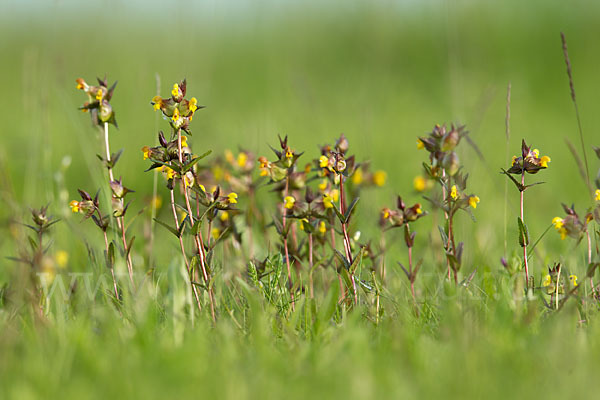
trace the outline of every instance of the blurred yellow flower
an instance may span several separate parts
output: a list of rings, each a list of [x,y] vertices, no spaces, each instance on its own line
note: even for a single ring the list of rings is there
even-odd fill
[[[319,190],[323,192],[324,191],[326,190],[328,184],[328,180],[325,178],[326,179],[322,179],[318,186]]]
[[[475,209],[477,208],[477,204],[480,202],[480,198],[477,196],[470,196],[468,200],[470,206]]]
[[[421,192],[425,190],[427,185],[426,179],[424,177],[420,176],[416,176],[413,181],[413,185],[414,189],[418,192]]]
[[[548,167],[548,163],[551,162],[551,158],[547,156],[542,156],[540,160],[540,164],[541,166],[546,168]]]
[[[177,109],[176,107],[173,113],[172,120],[174,122],[178,122],[180,118],[180,115],[178,107]]]
[[[319,157],[319,165],[321,168],[325,168],[328,167],[329,163],[329,158],[323,155]]]
[[[577,287],[578,286],[577,279],[578,279],[576,275],[573,274],[569,276],[569,279],[573,287]]]
[[[595,199],[595,201],[600,201],[600,189],[596,189],[594,197]]]
[[[73,213],[75,213],[79,212],[80,208],[79,206],[79,202],[75,200],[74,200],[70,202],[69,205],[70,206]]]
[[[149,158],[149,152],[150,148],[147,146],[143,146],[141,150],[142,150],[143,154],[143,160],[145,160]]]
[[[319,232],[323,235],[325,234],[327,230],[326,225],[324,221],[320,221],[319,226]]]
[[[221,233],[219,229],[215,227],[216,228],[212,228],[211,233],[211,235],[215,240],[219,238],[220,234]]]
[[[223,211],[220,216],[220,220],[224,222],[228,220],[229,218],[229,213],[227,211]]]
[[[57,264],[59,268],[65,268],[67,264],[69,257],[68,253],[64,250],[60,250],[56,252],[55,257],[56,264]]]
[[[458,193],[456,185],[453,185],[451,188],[450,196],[455,200],[458,198]]]
[[[154,196],[151,200],[150,205],[151,203],[151,207],[155,209],[159,209],[162,205],[162,198],[159,196]]]
[[[189,101],[188,105],[189,109],[192,113],[196,111],[197,109],[197,99],[194,97],[192,97]]]
[[[294,206],[296,200],[295,199],[293,196],[286,196],[284,199],[284,207],[287,209],[292,209]]]
[[[358,185],[359,185],[362,183],[363,179],[362,169],[361,168],[357,168],[352,176],[352,180],[353,184]]]
[[[237,193],[233,192],[228,195],[228,199],[229,203],[234,204],[238,203],[237,202],[237,200],[238,196]]]
[[[171,93],[173,97],[179,97],[180,93],[181,93],[180,90],[179,86],[176,82],[173,86],[172,92]]]
[[[373,174],[373,182],[375,185],[380,187],[384,185],[386,181],[387,177],[387,175],[385,171],[379,170]]]
[[[238,155],[237,159],[237,163],[239,167],[245,167],[247,162],[248,158],[247,154],[244,152],[240,152]]]
[[[421,139],[417,139],[416,145],[417,143],[417,149],[420,150],[425,148],[425,146],[422,140]]]
[[[325,209],[329,209],[333,208],[333,203],[334,201],[330,194],[324,194],[323,197],[323,204]]]

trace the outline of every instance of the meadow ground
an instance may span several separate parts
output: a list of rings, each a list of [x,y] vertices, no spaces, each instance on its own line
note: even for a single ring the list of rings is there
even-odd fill
[[[519,193],[499,170],[510,166],[523,138],[553,160],[547,169],[530,179],[546,182],[525,191],[525,218],[533,242],[548,229],[554,216],[565,215],[560,203],[573,204],[581,216],[593,205],[566,140],[582,152],[559,33],[566,33],[592,180],[600,164],[591,147],[600,145],[595,129],[600,123],[596,97],[600,84],[597,74],[600,6],[591,2],[505,1],[502,6],[465,1],[387,2],[334,2],[330,5],[238,2],[216,5],[103,2],[83,8],[69,2],[0,5],[1,63],[0,72],[2,131],[0,151],[0,398],[181,398],[185,396],[228,398],[303,398],[313,395],[336,398],[479,398],[592,396],[598,389],[596,361],[600,355],[597,307],[583,278],[588,266],[585,241],[562,240],[552,227],[532,251],[529,268],[538,285],[556,261],[581,278],[579,292],[557,313],[543,305],[552,298],[540,289],[528,299],[522,296],[521,273],[503,268],[501,258],[519,266]],[[269,156],[281,133],[301,156],[300,164],[319,158],[319,146],[346,134],[352,154],[388,174],[384,186],[363,190],[349,229],[361,232],[361,242],[381,243],[380,214],[400,193],[409,205],[419,201],[430,214],[416,223],[415,257],[424,260],[415,286],[419,312],[416,316],[409,285],[397,262],[408,263],[402,230],[386,232],[385,264],[388,272],[376,307],[375,297],[365,289],[357,306],[336,305],[340,290],[330,282],[334,269],[320,269],[316,299],[300,293],[294,311],[284,304],[284,284],[274,300],[254,285],[247,272],[249,258],[229,243],[214,250],[215,286],[219,319],[214,327],[206,310],[196,313],[177,239],[152,221],[147,208],[157,177],[160,220],[170,219],[169,193],[160,174],[149,173],[140,148],[157,145],[156,133],[169,127],[149,103],[157,92],[165,95],[184,77],[189,91],[205,108],[195,114],[189,140],[195,153],[214,152],[199,164],[209,166],[228,149]],[[68,205],[80,188],[109,200],[105,172],[95,155],[103,152],[103,137],[78,108],[86,98],[76,87],[75,79],[106,75],[109,81],[119,80],[111,103],[120,128],[110,130],[112,150],[125,149],[114,171],[134,193],[130,194],[130,232],[137,235],[131,252],[138,290],[123,290],[122,305],[115,307],[104,262],[102,235],[93,223],[72,212]],[[444,215],[422,198],[439,192],[417,193],[412,179],[421,174],[428,155],[414,144],[437,124],[465,124],[481,155],[464,140],[456,150],[469,177],[469,190],[481,198],[472,220],[466,213],[456,214],[455,235],[465,246],[458,287],[447,281],[438,230]],[[49,256],[68,255],[54,282],[78,283],[74,292],[49,284],[41,316],[27,299],[26,265],[12,261],[27,245],[28,210],[46,205],[58,221],[45,240]],[[257,239],[252,250],[258,259],[281,252],[275,227],[262,239]],[[277,215],[277,194],[262,186],[254,199],[265,215]],[[127,266],[118,254],[115,267],[122,287],[127,288]],[[507,84],[511,84],[510,139],[505,134]],[[589,222],[593,245],[598,223]],[[151,249],[146,238],[151,230],[155,242]],[[241,195],[239,209],[250,207]],[[106,285],[92,291],[102,278]]]

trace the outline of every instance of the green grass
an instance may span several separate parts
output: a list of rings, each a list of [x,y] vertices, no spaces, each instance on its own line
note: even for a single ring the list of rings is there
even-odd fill
[[[393,204],[395,194],[402,194],[410,204],[420,200],[411,185],[427,155],[415,149],[415,140],[438,123],[464,122],[486,159],[482,161],[465,142],[459,154],[470,176],[469,187],[481,197],[474,224],[466,214],[457,217],[457,237],[465,241],[466,261],[460,279],[478,269],[469,288],[448,286],[430,243],[438,234],[433,217],[418,221],[415,253],[426,260],[416,288],[423,308],[419,319],[412,313],[409,288],[395,261],[407,258],[400,233],[389,234],[388,283],[382,305],[385,312],[376,327],[371,306],[346,314],[326,312],[335,292],[319,293],[315,307],[300,307],[285,318],[254,289],[227,277],[244,277],[245,261],[218,253],[219,276],[217,286],[222,303],[220,322],[213,328],[205,315],[190,317],[191,303],[176,242],[168,232],[156,227],[155,281],[143,285],[137,298],[126,297],[122,317],[102,292],[90,300],[82,289],[67,303],[58,293],[49,305],[47,318],[40,323],[23,304],[0,303],[0,398],[178,398],[189,396],[228,398],[305,398],[318,392],[324,397],[383,398],[503,398],[588,396],[598,389],[596,362],[600,355],[599,330],[591,303],[578,310],[573,301],[559,313],[545,313],[540,300],[516,302],[513,281],[503,270],[499,258],[518,253],[517,235],[518,193],[511,187],[504,198],[505,177],[498,173],[518,151],[522,137],[553,158],[549,169],[537,176],[546,183],[526,191],[525,218],[534,239],[540,236],[565,202],[582,211],[589,206],[586,189],[563,139],[567,138],[579,148],[577,129],[560,43],[561,30],[567,37],[592,175],[600,165],[591,150],[600,116],[595,110],[600,82],[597,76],[598,5],[578,0],[575,5],[541,1],[504,3],[502,7],[461,1],[392,4],[383,2],[337,2],[331,6],[261,3],[253,8],[243,2],[226,6],[154,5],[156,13],[134,12],[124,4],[103,3],[83,9],[70,4],[39,5],[39,13],[26,13],[11,4],[0,6],[0,31],[7,40],[0,41],[3,62],[0,71],[2,135],[0,150],[0,253],[0,288],[18,281],[20,266],[4,257],[15,256],[25,239],[17,223],[28,220],[28,208],[49,204],[51,213],[63,220],[51,231],[52,251],[65,250],[70,254],[66,272],[92,272],[94,280],[105,273],[102,257],[103,241],[96,228],[70,213],[67,204],[81,187],[92,193],[106,184],[94,154],[102,152],[100,137],[77,108],[85,99],[75,88],[75,78],[108,75],[109,81],[119,80],[113,103],[120,129],[111,131],[111,147],[126,150],[115,171],[134,191],[132,213],[139,211],[152,193],[153,178],[138,149],[156,143],[156,131],[167,127],[148,103],[156,91],[156,74],[164,94],[174,82],[187,77],[188,91],[207,107],[194,118],[192,143],[197,154],[211,148],[216,156],[241,147],[266,156],[278,133],[287,134],[293,147],[310,158],[317,156],[318,147],[345,132],[358,159],[370,159],[374,168],[387,170],[389,180],[383,189],[364,193],[352,229],[378,242],[377,218],[381,206]],[[552,261],[561,261],[581,277],[586,269],[584,248],[549,231],[537,248],[531,269],[538,280]],[[510,154],[506,159],[504,127],[506,85],[512,83]],[[148,269],[143,234],[138,233],[133,259],[141,275]],[[276,201],[266,188],[260,198],[267,209]],[[257,251],[260,258],[276,251],[274,241]],[[145,214],[134,222],[136,233],[147,229]],[[508,232],[504,237],[505,199],[508,203]],[[166,204],[168,193],[160,183],[159,192]],[[169,219],[169,211],[165,205],[158,218]],[[60,166],[70,156],[70,166]]]

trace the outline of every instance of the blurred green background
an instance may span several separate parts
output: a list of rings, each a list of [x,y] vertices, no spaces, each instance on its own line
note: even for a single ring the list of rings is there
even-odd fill
[[[481,197],[475,225],[465,213],[458,218],[457,236],[467,242],[465,272],[501,269],[499,258],[504,255],[505,179],[499,172],[519,150],[522,137],[553,159],[549,168],[534,177],[547,183],[526,192],[526,223],[536,239],[561,211],[560,202],[573,203],[580,212],[592,204],[564,138],[581,150],[559,34],[566,33],[592,178],[600,166],[590,146],[600,145],[596,128],[600,123],[598,108],[600,48],[600,2],[580,0],[565,2],[543,0],[490,2],[462,1],[228,1],[220,2],[98,1],[85,4],[75,1],[6,1],[0,2],[0,81],[2,222],[26,219],[27,208],[50,203],[50,212],[67,220],[56,226],[55,247],[71,252],[73,270],[85,270],[85,246],[74,235],[101,240],[92,224],[81,224],[66,206],[80,187],[92,192],[105,184],[95,154],[101,152],[101,142],[87,115],[76,110],[86,97],[74,87],[78,76],[90,82],[97,76],[119,81],[113,101],[120,130],[111,130],[111,148],[126,149],[115,171],[135,193],[134,211],[152,194],[153,176],[142,159],[141,146],[156,144],[156,131],[168,128],[148,102],[159,91],[166,96],[173,83],[187,77],[189,94],[208,107],[194,117],[192,143],[196,153],[211,149],[217,154],[240,147],[268,156],[278,134],[289,135],[291,145],[311,159],[318,154],[318,145],[331,142],[342,132],[349,138],[352,152],[388,173],[387,185],[363,198],[354,228],[373,236],[379,209],[400,193],[411,203],[420,199],[411,184],[427,154],[416,150],[415,140],[438,123],[466,124],[484,157],[482,161],[466,142],[461,145],[460,158],[470,175],[469,189]],[[480,331],[476,322],[466,323],[451,312],[446,326],[451,330],[465,325],[475,336],[457,334],[454,348],[445,347],[448,331],[438,332],[440,341],[396,325],[380,337],[369,331],[342,331],[338,348],[316,354],[323,349],[294,342],[279,353],[253,353],[240,342],[228,348],[229,328],[221,328],[218,344],[194,336],[187,344],[205,359],[215,356],[213,346],[227,354],[216,371],[191,373],[196,365],[168,340],[155,338],[152,332],[163,328],[141,323],[133,342],[113,342],[110,329],[91,339],[82,333],[97,329],[83,321],[77,329],[59,327],[58,332],[22,352],[30,357],[21,368],[39,379],[35,391],[26,379],[12,391],[19,398],[33,397],[43,385],[44,363],[63,363],[69,367],[50,387],[51,393],[60,393],[60,383],[79,373],[70,391],[82,393],[94,375],[109,383],[114,373],[123,376],[148,361],[153,371],[186,360],[179,368],[148,376],[135,372],[151,397],[176,379],[182,386],[201,375],[209,385],[212,378],[232,371],[242,381],[250,365],[260,370],[258,381],[247,380],[226,396],[248,398],[262,383],[271,388],[271,397],[309,393],[311,388],[300,384],[289,393],[273,381],[294,370],[278,356],[290,351],[295,367],[308,369],[305,378],[318,379],[322,371],[337,371],[332,392],[367,396],[387,393],[397,379],[407,380],[397,394],[440,396],[445,394],[481,397],[488,384],[506,390],[493,371],[469,387],[460,384],[473,376],[453,369],[462,358],[472,373],[486,369],[490,360],[500,361],[504,382],[514,382],[541,365],[540,375],[561,373],[551,366],[566,360],[546,353],[548,343],[559,343],[567,328],[556,326],[547,342],[491,324]],[[568,257],[571,269],[584,274],[583,251],[573,252],[573,244],[550,232],[539,246],[533,270],[538,277],[550,261]],[[516,238],[517,190],[508,185],[508,253],[518,248]],[[437,233],[431,218],[419,225],[420,252],[425,253],[429,232]],[[569,341],[567,365],[573,367],[588,349]],[[512,85],[509,153],[505,133],[506,87]],[[541,390],[549,397],[575,392],[553,392],[550,379],[539,379],[531,395]],[[156,250],[165,263],[178,253],[171,237],[164,234],[170,245]],[[333,367],[345,361],[352,366],[354,387],[343,384],[347,377]],[[15,255],[5,222],[0,247],[3,255]],[[107,385],[104,395],[136,393],[124,382],[114,390]],[[65,341],[76,342],[75,351],[55,354],[52,349]],[[530,350],[541,356],[513,367],[513,360]],[[439,378],[450,390],[438,392],[426,382]],[[478,357],[490,340],[501,353]],[[512,313],[500,308],[494,320],[511,321]],[[391,353],[404,360],[396,363],[378,363]],[[6,365],[19,361],[19,351],[5,358]],[[573,385],[579,388],[590,376],[578,376]],[[511,389],[518,394],[528,383],[521,381]],[[363,355],[364,346],[375,346],[370,358]],[[97,344],[107,345],[106,353],[98,353]],[[349,358],[336,359],[350,347]],[[121,358],[134,347],[132,358]],[[0,274],[5,281],[7,267]]]

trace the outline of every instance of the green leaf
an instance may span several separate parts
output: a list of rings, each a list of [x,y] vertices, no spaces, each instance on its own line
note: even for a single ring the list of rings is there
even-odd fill
[[[212,153],[212,150],[208,150],[208,151],[201,155],[193,159],[184,165],[182,169],[183,173],[187,172],[188,171],[199,161],[206,157]]]
[[[127,248],[127,252],[126,257],[129,256],[130,253],[134,242],[135,240],[135,236],[132,236],[129,242],[128,243]]]
[[[337,257],[341,260],[343,264],[345,269],[348,270],[350,269],[351,265],[349,261],[341,252],[336,249],[335,248],[335,253]]]
[[[347,224],[352,214],[354,209],[360,198],[358,197],[356,197],[351,203],[347,210],[346,211],[344,217],[344,223],[346,223]]]
[[[528,229],[521,218],[519,217],[518,216],[519,236],[519,243],[521,247],[525,247],[529,245],[529,239],[530,241]]]
[[[525,187],[519,182],[508,172],[505,169],[501,168],[502,173],[506,175],[515,185],[520,192],[524,191],[525,189]]]
[[[124,150],[125,149],[120,149],[115,153],[111,154],[111,157],[110,166],[113,167],[116,165],[122,154]]]
[[[345,223],[345,217],[340,211],[335,204],[335,203],[332,202],[333,208],[340,222],[343,224]]]
[[[159,224],[164,227],[172,233],[177,237],[179,238],[180,236],[178,230],[177,230],[170,226],[166,223],[156,218],[154,218],[154,222],[155,221]]]
[[[111,242],[108,247],[108,251],[106,250],[104,251],[106,262],[106,264],[107,268],[112,269],[114,265],[115,259],[115,247],[113,242]]]
[[[179,228],[178,226],[177,235],[177,237],[181,237],[182,236],[186,221],[189,221],[190,219],[189,215],[185,215],[187,216],[181,221]]]

